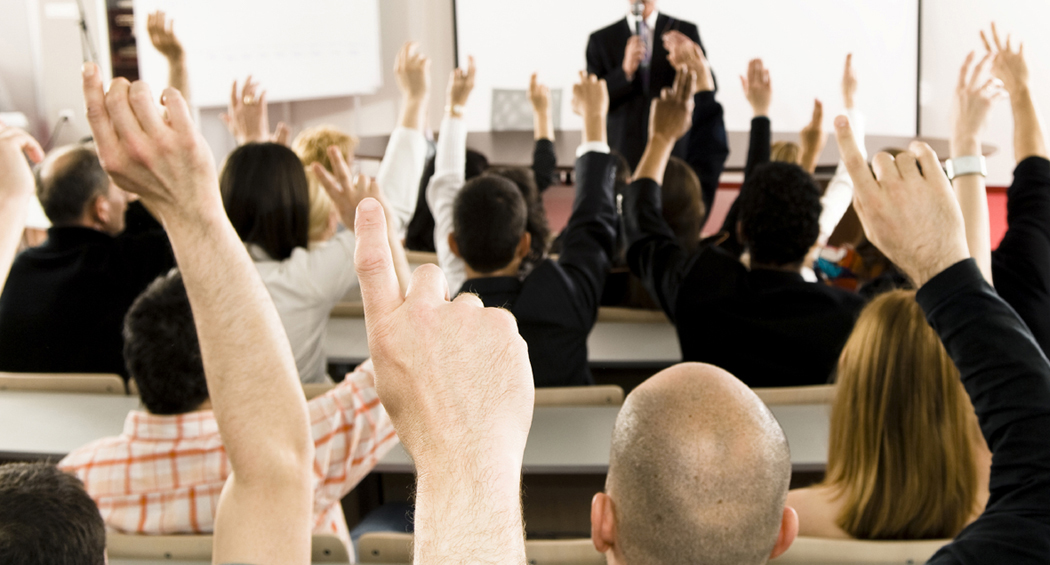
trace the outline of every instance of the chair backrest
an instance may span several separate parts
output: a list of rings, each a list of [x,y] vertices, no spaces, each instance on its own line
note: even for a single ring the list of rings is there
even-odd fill
[[[490,131],[533,131],[533,112],[527,90],[492,89],[491,118]],[[561,109],[562,93],[561,89],[551,89],[551,108],[555,130],[559,130],[561,125]]]
[[[140,535],[111,532],[107,532],[107,552],[110,560],[125,559],[187,561],[200,561],[210,563],[212,558],[212,535]],[[339,538],[333,535],[314,535],[312,542],[312,563],[350,563],[349,551]]]
[[[537,388],[535,392],[535,406],[577,406],[610,405],[619,406],[623,404],[625,393],[621,387],[614,385],[600,385],[602,386]]]
[[[767,406],[823,404],[829,404],[833,402],[836,390],[836,385],[814,385],[814,386],[758,388],[752,389]]]
[[[526,540],[526,552],[527,560],[530,565],[598,565],[606,563],[604,556],[596,551],[590,539],[567,539],[563,540]],[[411,564],[413,534],[389,532],[371,532],[361,536],[357,543],[359,561],[378,564]]]
[[[307,400],[310,400],[326,393],[336,386],[330,383],[312,383],[310,384],[303,384],[303,389]]]
[[[119,375],[111,374],[62,374],[40,373],[0,373],[0,391],[66,392],[73,393],[88,393],[122,395],[127,395],[124,380]]]
[[[942,547],[952,540],[882,541],[828,539],[805,537],[799,537],[785,553],[772,562],[778,565],[791,564],[837,564],[848,563],[913,564],[925,563]]]

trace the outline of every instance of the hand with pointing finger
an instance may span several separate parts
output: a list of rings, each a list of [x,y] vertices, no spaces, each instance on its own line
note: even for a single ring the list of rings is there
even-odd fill
[[[692,115],[695,104],[693,97],[695,91],[697,78],[696,73],[684,66],[677,68],[677,73],[672,87],[663,89],[659,98],[654,99],[651,106],[650,127],[650,138],[674,142],[689,132],[692,125]]]
[[[958,201],[934,151],[925,143],[913,142],[909,149],[895,158],[886,153],[878,153],[873,160],[874,176],[857,146],[847,116],[839,116],[836,120],[836,133],[841,154],[855,186],[854,205],[869,240],[914,281],[920,287],[943,270],[970,256],[965,235],[964,221]]]
[[[823,106],[820,100],[815,100],[811,122],[800,131],[800,145],[801,149],[800,166],[811,173],[815,172],[819,158],[827,142],[827,136],[823,128]]]

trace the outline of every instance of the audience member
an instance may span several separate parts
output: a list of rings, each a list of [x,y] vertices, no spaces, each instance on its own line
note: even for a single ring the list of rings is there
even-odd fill
[[[188,74],[184,49],[174,31],[174,21],[167,19],[165,12],[159,10],[149,14],[147,18],[147,30],[152,44],[167,60],[169,71],[169,78],[168,83],[169,87],[179,90],[187,102],[191,102]]]
[[[554,143],[555,139],[553,112],[550,88],[538,81],[538,77],[535,72],[531,77],[528,93],[530,102],[533,109],[535,142],[532,167],[535,183],[540,195],[555,182],[555,173],[557,162]]]
[[[436,170],[436,151],[435,156],[428,159],[419,184],[416,207],[406,234],[405,245],[409,250],[433,253],[437,251],[434,240],[435,224],[433,216],[426,200],[426,191]],[[488,159],[483,153],[467,148],[464,169],[464,176],[465,182],[471,180],[487,171],[489,167]]]
[[[330,172],[334,171],[331,161],[328,156],[328,149],[333,146],[337,146],[342,154],[351,159],[358,143],[357,139],[330,126],[318,126],[302,131],[293,142],[291,148],[295,151],[306,170],[309,190],[309,233],[308,238],[311,246],[330,240],[336,235],[340,220],[339,215],[316,175],[311,170],[313,163],[318,163]]]
[[[33,174],[26,160],[27,155],[33,162],[40,162],[44,157],[44,152],[36,140],[23,131],[0,124],[0,291],[2,291],[16,254],[29,208],[34,195],[34,183]]]
[[[916,301],[914,291],[897,290],[880,295],[863,310],[840,358],[836,379],[837,391],[832,407],[827,472],[824,482],[814,487],[790,491],[787,503],[799,513],[800,536],[873,539],[950,539],[981,514],[988,499],[988,484],[991,456],[980,431],[971,402],[959,379],[959,373]]]
[[[827,383],[863,302],[856,294],[805,281],[800,273],[803,261],[818,237],[819,191],[810,175],[796,165],[773,163],[760,166],[745,180],[738,202],[741,217],[735,229],[752,256],[750,271],[733,254],[715,245],[706,245],[691,253],[681,247],[663,217],[659,186],[674,142],[689,129],[690,108],[667,99],[656,106],[662,113],[653,118],[651,142],[622,203],[629,245],[628,264],[676,325],[684,360],[710,363],[728,370],[750,386],[786,386]]]
[[[175,272],[155,281],[128,311],[125,328],[125,360],[140,392],[145,410],[128,413],[122,435],[104,438],[73,451],[57,465],[82,480],[98,507],[107,526],[121,532],[143,534],[195,534],[212,532],[219,495],[231,471],[211,406],[194,317],[182,277]],[[336,534],[354,553],[340,501],[397,442],[393,427],[374,391],[374,374],[371,359],[360,366],[332,390],[308,402],[314,449],[314,533]],[[159,459],[172,462],[170,466],[154,464]]]
[[[274,131],[270,132],[268,108],[266,100],[266,91],[259,89],[259,84],[252,81],[251,74],[246,79],[242,89],[238,92],[238,84],[236,80],[232,84],[231,96],[227,111],[219,116],[239,146],[251,143],[262,143],[271,142],[285,145],[290,132],[287,126],[279,121]]]
[[[121,354],[123,343],[121,333],[123,316],[137,295],[155,278],[174,266],[172,252],[162,228],[136,233],[125,231],[125,214],[129,196],[107,176],[92,145],[73,145],[53,151],[37,169],[37,192],[51,224],[46,244],[28,250],[16,258],[0,301],[0,370],[15,372],[97,373],[127,374]]]
[[[584,132],[577,165],[577,195],[558,261],[541,259],[528,274],[520,274],[521,263],[532,251],[531,233],[527,230],[529,205],[515,184],[497,175],[484,175],[464,184],[465,126],[461,115],[474,84],[473,62],[467,72],[457,68],[449,82],[449,113],[443,122],[437,155],[437,171],[426,194],[435,219],[435,244],[451,290],[477,294],[486,305],[506,306],[516,317],[521,334],[530,346],[530,357],[537,386],[567,386],[593,384],[587,360],[587,337],[596,321],[601,292],[615,249],[617,217],[613,193],[615,162],[609,154],[604,130],[608,99],[604,83],[584,75],[574,89],[574,108],[584,119]]]
[[[229,460],[230,476],[222,490],[215,513],[214,563],[279,563],[304,565],[310,562],[315,457],[308,410],[287,339],[267,291],[223,209],[216,170],[206,143],[193,125],[186,102],[176,90],[169,88],[162,94],[163,116],[144,82],[132,84],[118,77],[104,95],[101,74],[96,64],[84,65],[84,91],[89,122],[107,171],[124,190],[138,194],[163,223],[173,243],[197,329],[204,372],[217,425]]]
[[[0,466],[0,562],[21,565],[53,565],[57,564],[102,565],[107,563],[105,526],[94,503],[85,491],[81,481],[47,464],[14,463]]]

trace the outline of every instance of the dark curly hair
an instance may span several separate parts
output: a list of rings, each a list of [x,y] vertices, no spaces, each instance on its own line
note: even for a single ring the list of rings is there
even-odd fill
[[[209,397],[194,318],[181,274],[175,270],[158,278],[134,301],[125,318],[124,335],[124,358],[130,377],[136,381],[144,404],[151,413],[161,415],[176,415],[194,411]]]
[[[744,241],[750,252],[752,263],[782,266],[801,262],[819,237],[819,217],[822,211],[821,192],[811,175],[797,165],[774,162],[759,166],[745,181],[739,194],[739,220]]]
[[[522,262],[534,265],[546,255],[550,238],[550,231],[545,208],[536,183],[533,171],[522,167],[503,167],[490,169],[488,173],[503,177],[513,182],[521,192],[527,206],[527,214],[526,231],[531,234],[531,252]]]
[[[514,258],[515,252],[526,229],[528,217],[528,207],[517,185],[506,177],[490,174],[485,174],[466,183],[455,200],[453,210],[454,235],[461,256],[470,268],[480,273],[491,273],[507,266]]]

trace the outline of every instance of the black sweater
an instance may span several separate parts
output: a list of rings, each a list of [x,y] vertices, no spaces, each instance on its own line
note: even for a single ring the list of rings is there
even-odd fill
[[[965,260],[951,267],[929,281],[917,294],[917,299],[959,370],[979,420],[983,434],[993,454],[989,499],[984,513],[930,560],[935,564],[1050,564],[1050,364],[1025,324],[982,278],[973,260]]]

